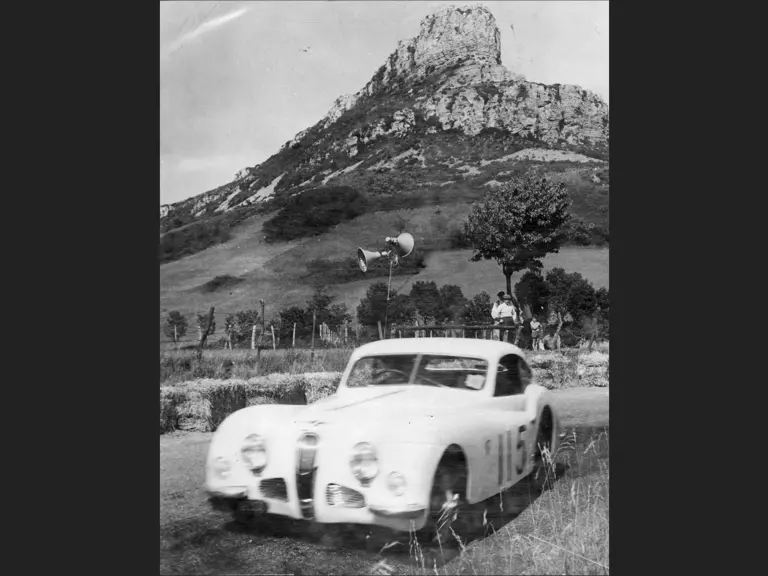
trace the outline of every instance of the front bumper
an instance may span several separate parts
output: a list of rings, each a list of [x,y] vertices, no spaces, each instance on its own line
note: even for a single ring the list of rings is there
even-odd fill
[[[403,531],[422,528],[426,520],[428,510],[425,504],[405,501],[400,503],[392,502],[403,498],[382,498],[379,492],[356,485],[350,486],[327,482],[320,478],[316,478],[313,493],[314,497],[310,500],[299,498],[295,487],[286,477],[287,496],[285,500],[265,497],[259,486],[260,482],[257,478],[252,486],[222,487],[207,490],[208,500],[213,509],[220,512],[229,513],[246,510],[259,514],[277,515],[298,520],[308,520],[323,524],[350,524],[373,525]]]
[[[370,506],[369,509],[374,516],[397,521],[405,520],[409,521],[413,520],[417,520],[425,516],[427,512],[427,509],[419,505],[413,505],[413,506],[401,508],[387,508],[374,506]]]

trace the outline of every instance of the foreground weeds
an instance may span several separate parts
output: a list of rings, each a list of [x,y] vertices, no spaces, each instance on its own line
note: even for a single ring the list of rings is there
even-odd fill
[[[458,554],[454,557],[448,556],[442,548],[428,552],[411,536],[409,554],[412,575],[505,574],[609,574],[609,489],[608,434],[605,430],[594,434],[575,449],[575,434],[555,456],[546,454],[546,488],[542,493],[531,496],[532,501],[525,511],[498,529],[488,526],[489,536],[466,544],[454,535],[458,542]],[[382,554],[370,574],[394,574],[394,568],[387,560],[386,554]],[[556,470],[566,468],[560,479],[556,477]]]

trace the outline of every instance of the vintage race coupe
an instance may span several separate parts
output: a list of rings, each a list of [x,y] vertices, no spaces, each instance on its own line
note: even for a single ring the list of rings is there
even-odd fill
[[[498,341],[446,338],[399,339],[382,340],[355,349],[334,394],[308,406],[260,405],[239,410],[226,418],[213,436],[208,455],[206,481],[212,506],[239,515],[265,513],[320,523],[367,524],[444,539],[464,510],[510,487],[539,467],[545,450],[556,452],[560,437],[557,415],[545,395],[546,389],[532,382],[532,372],[518,347]]]

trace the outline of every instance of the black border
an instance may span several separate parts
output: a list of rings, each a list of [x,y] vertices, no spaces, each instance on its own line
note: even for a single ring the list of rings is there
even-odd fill
[[[67,218],[52,240],[57,250],[81,255],[80,266],[62,256],[67,272],[56,289],[68,329],[55,372],[67,368],[68,376],[54,383],[46,404],[52,418],[58,415],[67,428],[50,431],[63,441],[56,470],[48,466],[41,489],[60,497],[53,512],[56,543],[45,542],[54,569],[63,567],[53,546],[81,561],[93,558],[98,573],[152,574],[159,566],[159,446],[157,434],[157,315],[159,272],[156,249],[159,185],[158,9],[156,3],[144,2],[114,11],[66,5],[67,25],[56,23],[55,50],[72,62],[57,98],[79,144],[52,153],[65,156],[75,180],[54,219]],[[691,452],[692,424],[683,416],[691,410],[691,389],[707,377],[690,371],[702,354],[701,343],[679,344],[670,352],[663,341],[669,321],[688,322],[679,315],[699,311],[702,304],[694,301],[698,285],[689,290],[695,255],[688,253],[706,233],[692,233],[682,222],[691,222],[690,193],[707,190],[706,173],[692,149],[700,135],[704,110],[694,110],[690,89],[702,85],[703,71],[674,50],[682,31],[700,33],[702,43],[712,42],[710,27],[692,31],[685,8],[664,7],[663,14],[647,6],[614,2],[611,6],[611,254],[610,258],[611,318],[611,571],[615,573],[653,573],[672,564],[662,558],[679,556],[688,572],[704,553],[683,547],[693,533],[691,523],[701,514],[701,503],[684,501],[700,483],[686,469],[702,471]],[[40,70],[41,90],[51,91],[50,78]],[[115,332],[101,330],[102,322],[120,326]],[[670,291],[680,291],[675,303],[670,303]]]

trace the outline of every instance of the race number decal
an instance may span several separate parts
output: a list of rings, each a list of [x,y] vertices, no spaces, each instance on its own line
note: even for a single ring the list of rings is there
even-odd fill
[[[527,452],[525,448],[524,434],[527,426],[523,425],[518,428],[518,441],[516,447],[518,455],[517,461],[520,465],[516,465],[516,471],[518,475],[522,474],[523,470],[525,469],[527,456]]]
[[[499,434],[498,439],[498,485],[501,487],[512,480],[513,476],[513,462],[517,461],[522,463],[519,467],[516,463],[514,468],[519,476],[525,466],[526,457],[525,448],[525,442],[521,439],[517,441],[516,450],[520,454],[516,456],[513,452],[513,431],[506,431],[506,448],[505,450],[504,434]],[[520,438],[522,438],[522,434],[526,429],[525,425],[519,427]]]
[[[498,485],[501,486],[503,485],[503,435],[499,434],[498,439]]]

